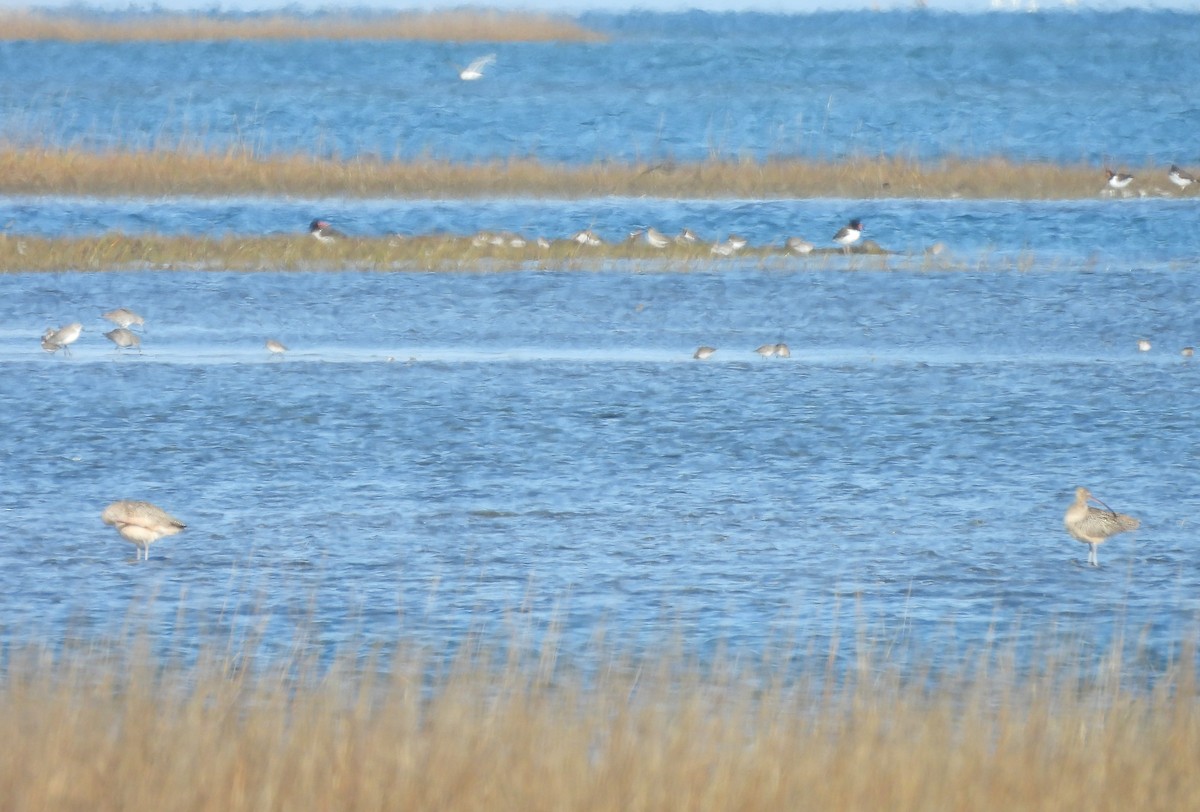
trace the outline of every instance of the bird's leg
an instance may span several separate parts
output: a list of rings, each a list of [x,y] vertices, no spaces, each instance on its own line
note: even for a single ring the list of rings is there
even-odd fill
[[[1089,564],[1094,567],[1098,567],[1098,554],[1097,545],[1093,543],[1089,544],[1090,549],[1089,556]]]

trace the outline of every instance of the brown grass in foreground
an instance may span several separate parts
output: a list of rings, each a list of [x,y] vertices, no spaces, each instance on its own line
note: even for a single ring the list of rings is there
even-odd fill
[[[1200,713],[1193,670],[1185,666],[1142,691],[1122,688],[1118,661],[1091,675],[1074,675],[1062,659],[1044,675],[1020,679],[1003,669],[914,687],[869,664],[838,687],[820,691],[806,678],[693,666],[681,660],[614,665],[588,681],[571,675],[550,656],[533,665],[502,665],[472,655],[429,685],[427,662],[401,653],[386,669],[344,662],[321,675],[305,661],[253,672],[218,657],[194,666],[160,665],[144,654],[106,654],[95,649],[57,660],[36,652],[9,656],[0,684],[0,739],[9,744],[0,765],[0,793],[7,809],[340,811],[371,810],[610,810],[616,812],[647,810],[1043,810],[1116,812],[1200,809]]]
[[[535,159],[515,159],[468,165],[438,160],[397,161],[365,158],[337,161],[302,155],[264,157],[239,149],[217,154],[180,149],[97,153],[76,149],[21,148],[0,148],[0,194],[147,195],[268,195],[394,197],[458,197],[521,196],[572,198],[613,195],[677,198],[794,198],[839,197],[855,199],[902,198],[1039,199],[1097,198],[1104,189],[1104,173],[1095,167],[1012,162],[1004,159],[956,160],[922,163],[901,158],[859,158],[838,162],[792,160],[746,161],[716,159],[692,163],[597,163],[581,166],[549,164]],[[1151,168],[1136,171],[1148,191],[1170,195],[1164,172]],[[1161,174],[1161,188],[1153,185]]]
[[[108,41],[289,40],[305,39],[362,40],[505,41],[601,41],[604,36],[587,30],[567,18],[539,14],[494,11],[481,9],[387,14],[331,15],[307,18],[284,14],[225,18],[166,12],[131,16],[119,21],[23,10],[0,12],[0,40]]]
[[[665,272],[717,268],[735,259],[742,268],[749,262],[768,268],[824,267],[843,256],[838,248],[820,248],[806,256],[787,255],[782,245],[747,247],[731,258],[712,255],[710,242],[656,249],[643,242],[582,246],[567,239],[556,239],[545,249],[532,240],[522,247],[480,245],[475,238],[443,235],[350,239],[324,245],[302,232],[294,236],[243,237],[133,236],[116,233],[90,237],[48,239],[0,234],[0,273],[129,270],[183,271],[378,270],[496,271],[529,269],[552,270],[589,270],[623,262],[622,267],[646,265]],[[931,269],[954,270],[955,264],[942,257],[888,255],[869,242],[855,248],[855,259],[872,267],[887,267],[888,259],[906,260]]]

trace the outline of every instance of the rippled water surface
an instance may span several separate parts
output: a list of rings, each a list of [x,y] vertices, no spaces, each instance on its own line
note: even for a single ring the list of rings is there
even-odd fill
[[[1061,632],[1100,652],[1124,629],[1154,670],[1172,657],[1200,611],[1194,501],[1200,478],[1195,410],[1200,368],[1179,351],[1199,341],[1200,243],[1194,195],[1062,202],[785,200],[456,200],[0,198],[0,218],[9,237],[127,233],[230,234],[295,233],[319,213],[355,236],[506,229],[558,238],[590,226],[611,241],[644,224],[718,239],[733,230],[764,246],[798,233],[822,245],[851,216],[898,256],[762,263],[734,258],[685,268],[614,262],[594,271],[536,270],[496,273],[64,272],[0,276],[0,512],[0,643],[105,635],[144,622],[168,647],[188,652],[207,636],[263,634],[283,651],[301,625],[321,649],[412,641],[451,648],[471,629],[501,641],[516,627],[558,625],[566,650],[586,653],[599,633],[620,647],[650,646],[674,636],[704,655],[722,644],[754,657],[791,638],[820,651],[863,630],[949,660],[997,640],[1020,644]],[[0,43],[0,97],[5,135],[60,143],[249,142],[266,149],[483,158],[531,153],[575,163],[600,157],[988,153],[1057,160],[1196,162],[1194,16],[1128,12],[1116,15],[635,15],[585,18],[614,37],[603,45],[498,45],[494,76],[466,86],[449,69],[478,48],[397,43],[110,45]],[[1142,530],[1104,544],[1096,570],[1061,521],[1078,484],[1143,520]],[[190,525],[155,547],[147,564],[98,517],[114,498],[151,499]],[[142,352],[115,352],[99,313],[122,305],[147,317]],[[43,329],[79,320],[85,328],[70,357],[39,349]],[[760,360],[755,347],[785,341],[792,358]],[[949,247],[936,263],[914,259],[936,240]],[[264,350],[269,336],[292,348],[282,359]],[[691,360],[702,343],[718,348],[709,362]]]

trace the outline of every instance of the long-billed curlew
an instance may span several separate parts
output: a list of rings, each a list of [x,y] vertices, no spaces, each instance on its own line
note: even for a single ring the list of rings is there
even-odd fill
[[[160,538],[180,533],[186,526],[183,522],[167,513],[157,506],[145,501],[120,500],[111,504],[103,511],[101,518],[104,523],[115,527],[121,536],[137,546],[139,561],[143,556],[149,560],[149,546]]]
[[[1087,505],[1089,499],[1105,504],[1094,497],[1086,488],[1076,487],[1076,499],[1068,508],[1064,516],[1064,525],[1072,537],[1089,545],[1090,549],[1088,562],[1093,566],[1098,566],[1097,547],[1110,537],[1123,532],[1135,530],[1141,525],[1137,518],[1124,514],[1117,513],[1105,505],[1106,510]]]

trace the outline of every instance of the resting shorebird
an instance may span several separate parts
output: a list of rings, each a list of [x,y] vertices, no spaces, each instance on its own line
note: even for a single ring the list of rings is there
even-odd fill
[[[790,347],[785,343],[778,343],[775,348],[775,356],[782,358],[791,358]]]
[[[160,538],[176,534],[187,527],[183,522],[150,503],[142,501],[120,500],[109,505],[100,516],[105,524],[114,526],[121,536],[137,546],[139,560],[143,557],[149,560],[149,546]]]
[[[1123,189],[1129,185],[1135,177],[1131,175],[1122,173],[1116,173],[1109,169],[1106,169],[1107,181],[1107,185],[1114,189]]]
[[[788,237],[785,243],[786,250],[794,254],[806,255],[812,252],[814,248],[813,244],[799,237]]]
[[[287,352],[288,348],[283,344],[277,340],[269,338],[265,341],[265,348],[273,355],[281,355]]]
[[[693,358],[699,360],[706,360],[712,357],[716,350],[715,348],[708,346],[701,346],[694,353]]]
[[[459,74],[459,78],[464,81],[472,81],[480,79],[484,76],[484,69],[494,63],[496,59],[496,54],[489,54],[478,58],[473,61],[466,67],[460,70]]]
[[[851,244],[859,240],[862,234],[864,227],[859,219],[852,219],[834,235],[833,241],[842,246],[845,253],[849,253]]]
[[[1173,164],[1170,168],[1168,174],[1168,179],[1174,184],[1178,186],[1182,189],[1185,189],[1196,182],[1196,178],[1192,175]]]
[[[758,347],[755,351],[761,358],[765,359],[773,357],[778,352],[778,345],[774,344],[765,344]]]
[[[594,232],[589,229],[585,229],[574,234],[570,239],[579,245],[592,246],[599,246],[603,244],[603,240]]]
[[[347,235],[331,227],[327,221],[320,219],[314,219],[310,224],[309,231],[312,236],[319,241],[325,243],[332,243],[339,239],[344,239]]]
[[[133,326],[144,326],[145,322],[144,318],[140,315],[133,311],[122,307],[103,313],[102,317],[118,326],[118,327],[127,329]]]
[[[1067,510],[1064,516],[1064,525],[1072,537],[1089,545],[1090,549],[1088,562],[1093,566],[1098,566],[1097,546],[1109,538],[1120,533],[1137,529],[1140,525],[1140,520],[1129,515],[1117,513],[1091,494],[1086,488],[1076,487],[1076,499]],[[1105,506],[1105,511],[1087,504],[1089,499],[1096,501]]]

